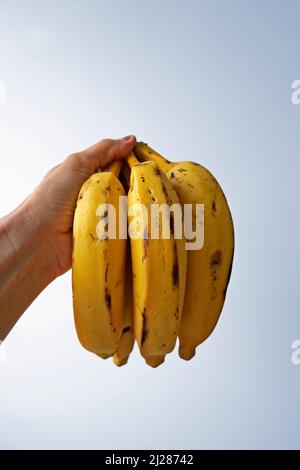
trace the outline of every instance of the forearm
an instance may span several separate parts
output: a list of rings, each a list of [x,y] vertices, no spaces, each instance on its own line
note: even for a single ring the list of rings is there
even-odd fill
[[[0,340],[4,339],[22,314],[39,294],[56,276],[54,268],[54,260],[50,258],[52,251],[47,248],[47,236],[43,231],[43,227],[40,226],[30,218],[29,211],[30,202],[25,202],[12,213],[0,220],[0,332]]]

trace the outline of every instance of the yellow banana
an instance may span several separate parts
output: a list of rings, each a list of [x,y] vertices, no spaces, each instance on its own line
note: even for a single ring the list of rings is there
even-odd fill
[[[124,308],[124,317],[122,331],[117,350],[114,355],[113,358],[115,365],[120,366],[125,365],[133,348],[135,340],[133,320],[133,299],[132,276],[131,261],[131,257],[130,242],[127,246],[126,259],[125,287]]]
[[[227,287],[230,279],[234,248],[234,231],[230,210],[223,192],[220,186],[214,177],[207,169],[200,165],[192,162],[171,163],[145,144],[137,143],[134,152],[141,161],[154,161],[165,171],[179,197],[181,204],[192,204],[194,217],[196,204],[204,204],[204,245],[201,250],[188,250],[186,286],[184,305],[179,333],[180,346],[179,351],[181,358],[188,360],[194,356],[196,347],[209,337],[214,329],[221,313],[225,299]]]
[[[180,323],[184,297],[186,269],[185,239],[175,239],[171,230],[170,238],[163,238],[160,232],[158,238],[151,237],[151,228],[154,221],[151,211],[151,205],[167,204],[169,206],[175,203],[179,204],[178,198],[168,179],[154,162],[139,163],[132,153],[126,160],[131,169],[130,186],[128,194],[128,220],[130,228],[133,280],[134,302],[134,321],[135,335],[141,353],[149,366],[156,367],[163,362],[166,354],[172,351],[175,345]],[[141,204],[147,209],[147,214],[139,207],[134,205]],[[140,238],[131,236],[137,234],[140,230]],[[135,226],[137,219],[139,220],[139,225]]]
[[[133,349],[135,340],[133,320],[133,298],[132,275],[131,254],[130,243],[128,240],[126,252],[125,290],[124,305],[124,319],[121,336],[119,341],[117,350],[113,357],[114,365],[121,366],[126,364],[129,356]],[[128,167],[125,163],[122,168],[122,173],[124,177],[125,181],[124,187],[126,187],[126,192],[128,192],[130,176],[130,172]]]
[[[74,319],[79,340],[86,349],[104,358],[111,356],[116,352],[121,333],[124,320],[123,315],[125,267],[126,239],[118,238],[119,222],[119,196],[125,196],[124,189],[117,176],[120,170],[121,162],[116,162],[106,171],[92,175],[83,185],[80,192],[74,217],[73,236],[73,257],[72,276]],[[99,223],[102,223],[108,214],[108,203],[116,209],[116,236],[105,239],[99,237]]]

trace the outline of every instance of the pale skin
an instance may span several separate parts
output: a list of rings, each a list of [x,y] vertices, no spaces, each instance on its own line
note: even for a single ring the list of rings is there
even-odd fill
[[[123,158],[129,155],[135,144],[136,140],[134,136],[128,136],[122,139],[106,139],[85,150],[69,156],[59,165],[50,170],[35,190],[11,213],[0,220],[0,340],[4,340],[7,335],[24,312],[38,295],[56,278],[70,269],[72,260],[72,234],[73,218],[78,194],[83,183],[94,173],[104,168],[116,159]]]

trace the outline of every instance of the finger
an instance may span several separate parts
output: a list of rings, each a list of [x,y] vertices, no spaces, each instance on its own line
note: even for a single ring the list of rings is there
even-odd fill
[[[101,141],[89,148],[83,152],[87,164],[93,167],[94,171],[98,169],[104,168],[108,165],[113,161],[117,159],[126,157],[133,149],[136,142],[135,136],[131,135],[125,137],[121,139],[105,139]]]

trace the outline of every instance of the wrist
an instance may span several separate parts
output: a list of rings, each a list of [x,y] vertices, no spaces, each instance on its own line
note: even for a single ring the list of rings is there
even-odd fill
[[[30,196],[14,211],[4,219],[4,225],[8,240],[19,259],[22,257],[27,260],[28,264],[32,265],[32,269],[29,275],[33,278],[33,282],[36,287],[41,290],[58,276],[54,257],[49,246],[47,227],[43,226],[41,219],[34,207],[38,207],[38,203],[33,201],[33,198]]]
[[[56,276],[54,265],[51,255],[47,249],[47,239],[41,227],[32,221],[27,200],[21,206],[0,221],[0,238],[1,252],[0,275],[0,340],[4,339],[23,313],[33,301],[42,291]]]

